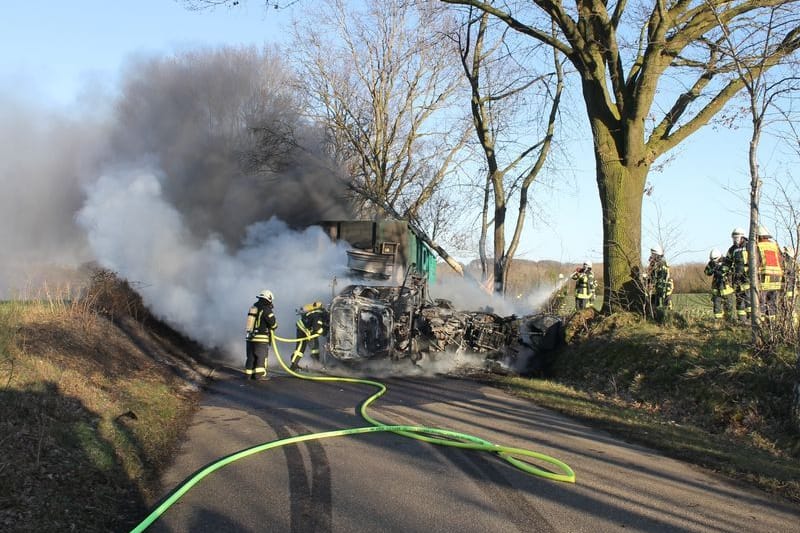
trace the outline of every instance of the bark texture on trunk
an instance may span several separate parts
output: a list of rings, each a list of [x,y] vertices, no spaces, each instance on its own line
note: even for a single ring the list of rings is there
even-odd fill
[[[639,275],[641,260],[641,225],[642,199],[648,168],[642,158],[630,157],[630,149],[626,158],[622,154],[621,145],[609,129],[594,122],[596,144],[595,150],[597,181],[602,210],[604,268],[604,311],[628,310],[642,308],[644,301]],[[643,138],[641,144],[637,151],[644,151]]]

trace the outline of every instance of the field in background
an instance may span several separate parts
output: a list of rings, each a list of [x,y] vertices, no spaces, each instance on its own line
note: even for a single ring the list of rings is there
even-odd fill
[[[518,259],[513,261],[509,276],[507,290],[508,295],[526,295],[533,292],[537,292],[543,287],[554,287],[560,279],[569,278],[580,264],[562,263],[555,261],[531,261]],[[708,293],[710,289],[710,277],[706,276],[703,271],[705,265],[696,263],[671,266],[671,272],[675,285],[675,293]],[[602,291],[603,279],[603,267],[602,263],[593,264],[593,269],[598,285],[598,290]],[[437,267],[437,277],[444,277],[456,275],[448,265],[441,263]],[[480,279],[480,270],[478,261],[474,261],[465,267],[476,279]],[[568,279],[565,286],[570,292],[573,288],[575,283]]]
[[[564,280],[561,289],[564,296],[563,305],[558,311],[565,314],[574,312],[574,281],[568,279],[579,265],[573,264],[565,264],[554,261],[537,261],[515,260],[509,275],[507,294],[513,297],[524,297],[532,293],[538,293],[544,288],[556,287],[559,279]],[[671,272],[675,285],[673,304],[675,310],[691,317],[702,319],[712,319],[710,291],[710,278],[703,273],[704,264],[685,264],[672,267]],[[603,283],[602,264],[594,264],[593,269],[597,280],[598,292],[594,307],[599,310],[602,303],[602,289]],[[447,277],[456,275],[448,265],[438,264],[437,277]],[[476,279],[480,279],[480,270],[477,262],[473,262],[466,267]]]

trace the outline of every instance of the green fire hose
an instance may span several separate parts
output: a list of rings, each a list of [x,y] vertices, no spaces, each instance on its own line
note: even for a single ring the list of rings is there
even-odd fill
[[[362,403],[359,411],[362,417],[372,425],[370,426],[301,435],[273,441],[250,447],[217,460],[194,473],[157,506],[148,516],[133,529],[132,533],[142,532],[192,488],[208,475],[240,459],[277,447],[313,440],[350,435],[378,432],[391,432],[407,437],[438,445],[492,452],[522,471],[550,480],[575,483],[575,474],[568,465],[550,456],[530,450],[497,445],[475,436],[445,429],[406,425],[388,425],[373,418],[367,412],[368,406],[387,391],[386,386],[377,381],[344,377],[303,375],[294,371],[288,367],[281,357],[275,341],[294,343],[300,340],[309,340],[319,335],[313,335],[299,339],[286,339],[273,334],[271,342],[277,359],[283,370],[296,378],[322,382],[341,382],[362,384],[374,386],[379,390]],[[525,457],[538,460],[556,467],[562,473],[556,473],[539,468],[516,457]]]

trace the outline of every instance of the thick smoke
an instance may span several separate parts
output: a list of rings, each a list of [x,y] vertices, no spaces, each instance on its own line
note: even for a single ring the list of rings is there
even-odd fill
[[[552,285],[543,285],[536,290],[531,292],[520,298],[508,298],[492,293],[488,293],[476,280],[458,276],[451,275],[447,276],[440,276],[436,283],[430,288],[431,297],[450,300],[456,309],[471,311],[484,311],[503,316],[514,315],[523,316],[541,312],[542,308],[556,291],[563,285],[565,278],[561,278]]]
[[[212,232],[230,245],[239,245],[249,224],[275,216],[297,229],[322,220],[348,218],[343,181],[323,153],[323,139],[319,129],[306,124],[290,73],[273,51],[248,48],[187,53],[176,57],[139,59],[131,62],[126,71],[112,135],[109,164],[145,165],[163,172],[162,187],[164,198],[182,214],[189,232],[202,238]]]
[[[244,348],[243,330],[246,312],[260,290],[273,290],[280,336],[294,337],[295,309],[312,300],[330,301],[334,276],[340,288],[347,283],[344,245],[333,245],[313,223],[322,220],[350,218],[344,199],[345,185],[324,154],[322,133],[305,121],[289,72],[273,52],[250,49],[226,49],[131,60],[126,69],[114,101],[95,94],[85,100],[93,107],[55,113],[3,98],[4,119],[0,128],[0,155],[4,161],[0,175],[2,187],[0,240],[5,252],[0,277],[5,295],[31,278],[35,265],[46,263],[73,267],[92,259],[137,285],[146,303],[156,314],[203,344],[218,348],[231,363],[241,364]],[[433,297],[448,298],[465,311],[491,308],[496,314],[530,314],[540,302],[492,300],[468,282],[447,281],[432,288]],[[448,367],[458,360],[447,358],[441,363]]]
[[[75,223],[74,215],[83,202],[82,186],[90,180],[95,168],[94,163],[104,147],[105,123],[94,113],[80,113],[78,117],[66,112],[36,107],[31,101],[16,94],[0,92],[0,188],[0,246],[3,252],[0,262],[0,297],[8,298],[39,284],[45,278],[53,278],[59,269],[72,267],[92,257],[82,231]]]
[[[128,63],[115,99],[88,98],[93,107],[47,112],[19,99],[2,98],[4,113],[0,134],[0,155],[3,159],[0,241],[4,248],[0,288],[6,298],[32,279],[40,264],[74,267],[93,260],[139,286],[147,304],[158,315],[207,346],[221,348],[228,359],[241,363],[244,348],[243,333],[245,314],[259,291],[267,287],[275,293],[280,335],[294,337],[295,309],[308,301],[330,299],[332,276],[341,277],[346,254],[310,224],[324,219],[348,218],[342,181],[324,155],[322,133],[304,120],[289,71],[273,53],[249,48],[191,52],[168,57],[137,58]]]
[[[244,349],[244,322],[247,309],[264,287],[274,291],[279,336],[294,338],[295,309],[312,300],[330,300],[330,283],[335,276],[343,277],[346,254],[344,248],[333,244],[318,226],[295,232],[275,217],[249,226],[241,247],[231,251],[214,235],[200,241],[193,237],[180,214],[164,197],[160,177],[152,172],[138,170],[104,175],[90,189],[86,203],[78,215],[79,222],[86,230],[92,248],[105,266],[140,284],[139,291],[152,310],[185,333],[209,346],[219,347],[230,361],[240,362]]]

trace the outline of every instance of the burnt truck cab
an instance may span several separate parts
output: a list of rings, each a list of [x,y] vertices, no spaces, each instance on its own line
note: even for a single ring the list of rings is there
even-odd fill
[[[423,303],[424,294],[416,287],[350,285],[334,298],[330,307],[330,326],[327,350],[330,356],[340,361],[355,361],[379,358],[400,359],[407,355],[413,359],[413,355],[407,353],[411,347],[414,315]]]
[[[398,286],[350,285],[334,298],[330,307],[330,325],[326,359],[348,364],[354,364],[377,359],[397,361],[408,360],[420,366],[444,357],[451,358],[460,354],[479,354],[486,368],[495,372],[528,374],[540,370],[546,365],[548,355],[559,345],[563,335],[562,320],[556,316],[544,314],[524,316],[500,316],[488,310],[474,311],[459,311],[446,300],[427,300],[425,280],[415,277],[410,285]]]
[[[475,311],[458,311],[446,300],[430,300],[427,287],[436,280],[436,259],[432,250],[409,223],[399,220],[360,221],[323,221],[318,224],[332,240],[346,242],[352,247],[347,252],[349,270],[365,283],[348,286],[333,298],[329,307],[330,319],[328,341],[323,352],[323,363],[327,366],[336,362],[355,365],[372,360],[410,361],[422,367],[426,361],[462,354],[479,354],[490,370],[525,373],[531,368],[541,364],[543,354],[554,347],[563,336],[562,321],[553,315],[500,316],[487,309]]]

